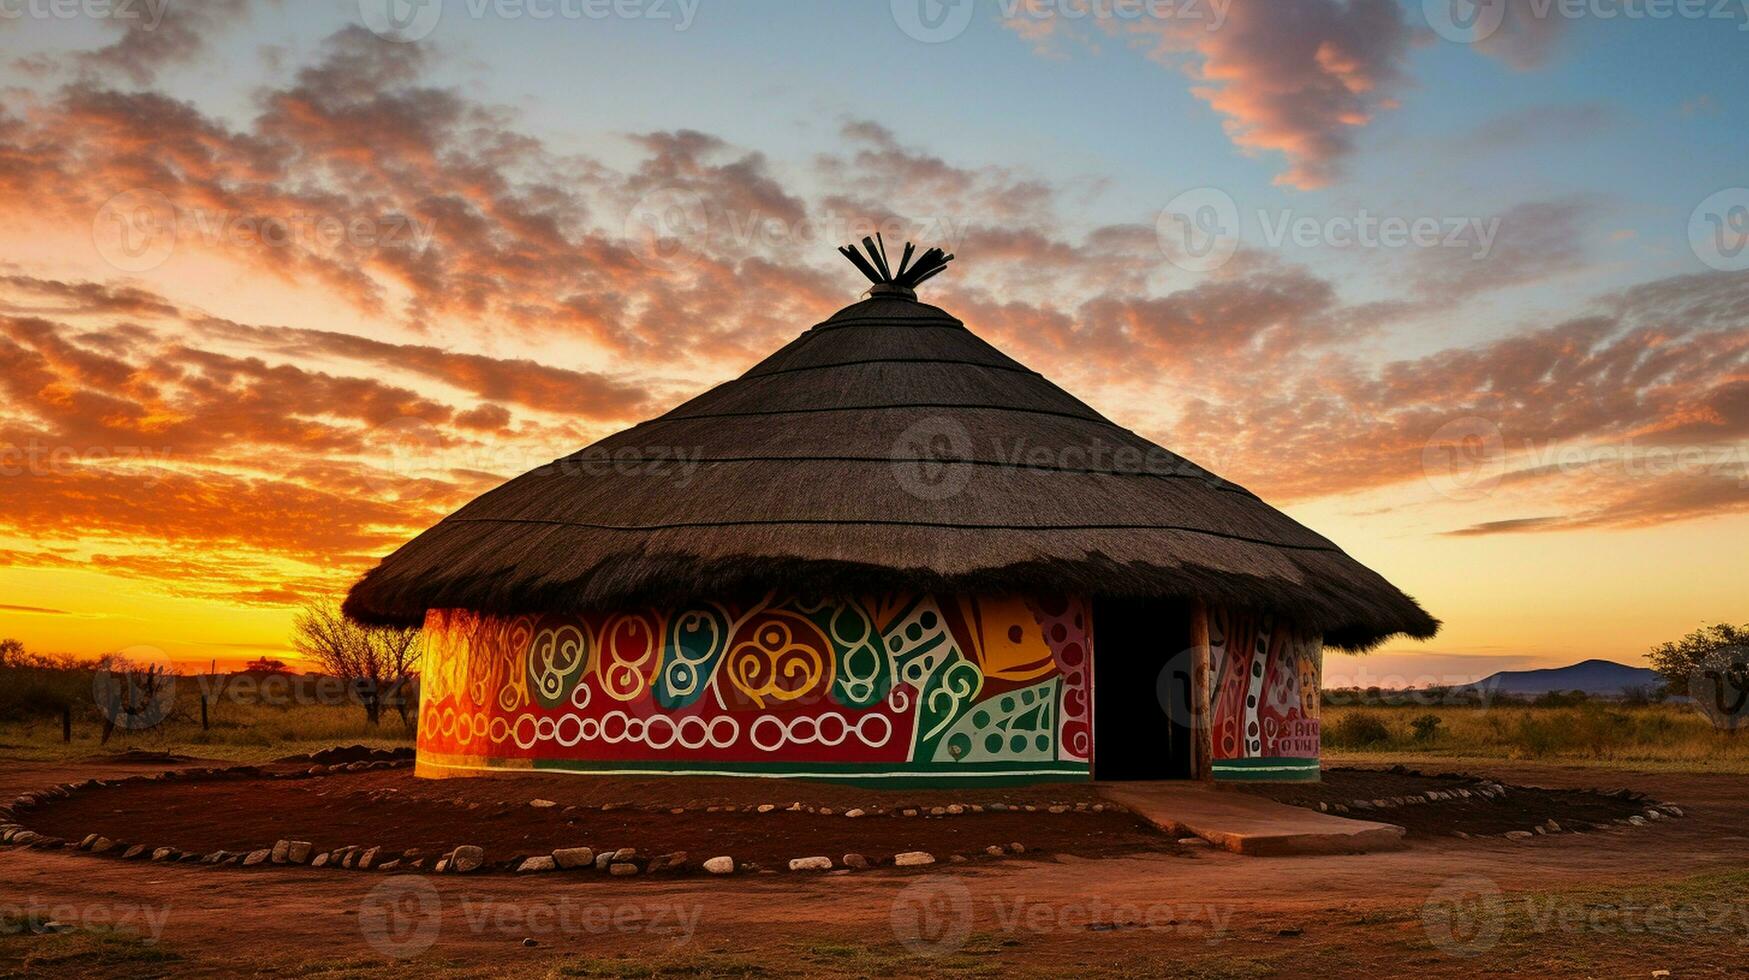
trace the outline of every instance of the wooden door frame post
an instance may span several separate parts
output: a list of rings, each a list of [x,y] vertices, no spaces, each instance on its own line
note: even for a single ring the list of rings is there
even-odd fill
[[[1190,688],[1193,751],[1192,778],[1201,781],[1212,781],[1212,700],[1210,690],[1211,651],[1207,604],[1203,600],[1197,599],[1192,602],[1190,637],[1193,658]]]

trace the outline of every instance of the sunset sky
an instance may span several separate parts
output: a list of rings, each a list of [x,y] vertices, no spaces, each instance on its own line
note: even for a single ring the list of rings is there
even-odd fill
[[[1285,0],[1006,3],[449,0],[394,32],[374,0],[140,0],[107,17],[108,4],[0,0],[0,635],[84,656],[144,645],[185,663],[286,655],[287,625],[299,602],[337,595],[380,556],[483,490],[732,377],[867,287],[833,247],[875,230],[958,253],[925,296],[1109,416],[1260,494],[1383,573],[1447,624],[1432,642],[1394,641],[1369,658],[1329,657],[1326,683],[1451,680],[1596,656],[1636,663],[1649,646],[1709,622],[1749,617],[1749,14],[1743,6],[1509,3],[1501,20],[1453,30],[1441,0]],[[1415,242],[1382,233],[1395,224],[1423,229]]]

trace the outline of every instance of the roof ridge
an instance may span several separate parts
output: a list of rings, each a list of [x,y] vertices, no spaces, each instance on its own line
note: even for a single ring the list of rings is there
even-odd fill
[[[683,521],[634,525],[620,525],[542,518],[461,517],[452,515],[443,519],[439,524],[481,523],[533,524],[631,532],[679,529],[751,526],[890,526],[975,531],[1027,531],[1152,530],[1199,534],[1289,550],[1347,554],[1331,542],[1323,545],[1293,544],[1228,532],[1182,525],[1131,523],[1047,524],[975,524],[887,519],[845,519],[833,518],[789,519],[739,519],[704,521]]]
[[[853,360],[781,368],[764,371],[750,370],[736,380],[742,380],[815,370],[880,363],[948,364],[986,368],[1030,375],[1046,380],[1042,374],[1017,362],[1011,365],[997,364],[957,358],[903,357],[873,357]]]
[[[859,411],[881,411],[905,409],[974,410],[995,410],[1076,419],[1118,428],[1123,428],[1095,412],[1092,416],[1053,410],[994,404],[969,404],[912,402],[886,405],[852,405],[710,413],[683,415],[666,414],[639,424],[644,425],[666,421],[695,420],[724,418]]]
[[[1112,468],[1075,467],[1047,464],[1019,463],[1010,460],[927,457],[846,455],[791,455],[699,456],[685,457],[684,461],[693,464],[713,464],[755,462],[835,462],[892,464],[899,463],[1008,467],[1027,470],[1075,475],[1095,475],[1199,480],[1217,490],[1237,493],[1257,500],[1256,495],[1242,486],[1219,477],[1175,453],[1171,454],[1199,472],[1161,472]],[[615,462],[635,463],[680,461],[680,457],[642,454],[630,455],[616,449],[612,454]],[[576,458],[594,448],[598,443],[551,461],[548,465],[560,464]]]

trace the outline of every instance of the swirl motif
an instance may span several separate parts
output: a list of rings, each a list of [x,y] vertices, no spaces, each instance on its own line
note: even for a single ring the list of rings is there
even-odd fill
[[[579,625],[567,622],[543,628],[534,636],[527,660],[528,680],[536,700],[546,708],[563,706],[571,686],[587,664],[589,651],[589,636]]]
[[[713,606],[689,609],[674,616],[668,627],[662,665],[655,690],[656,701],[663,709],[672,710],[686,707],[702,696],[715,670],[717,661],[727,647],[730,626],[728,614],[720,607]]]
[[[983,676],[974,665],[964,659],[956,659],[941,669],[922,702],[925,717],[935,719],[933,724],[923,730],[920,741],[926,744],[949,727],[982,688]]]
[[[763,709],[767,698],[777,701],[793,701],[832,683],[833,661],[825,635],[808,619],[792,613],[768,610],[745,621],[735,635],[725,656],[727,677],[737,690]]]
[[[600,664],[598,668],[602,690],[610,697],[621,702],[633,701],[644,693],[656,672],[660,658],[659,636],[660,628],[651,616],[640,613],[615,614],[607,620],[602,631]]]

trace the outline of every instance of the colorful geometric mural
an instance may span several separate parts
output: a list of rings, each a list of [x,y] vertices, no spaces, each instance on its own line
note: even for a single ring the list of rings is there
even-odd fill
[[[470,769],[516,768],[816,776],[836,778],[1087,778],[1092,744],[1088,675],[1090,614],[1081,599],[953,598],[924,595],[813,603],[771,598],[746,607],[707,603],[674,610],[628,611],[604,615],[493,617],[434,609],[427,616],[418,748],[421,775],[456,775]]]
[[[1213,768],[1216,779],[1317,780],[1319,775],[1322,638],[1300,632],[1268,615],[1232,613],[1216,608],[1209,613],[1212,712]]]

